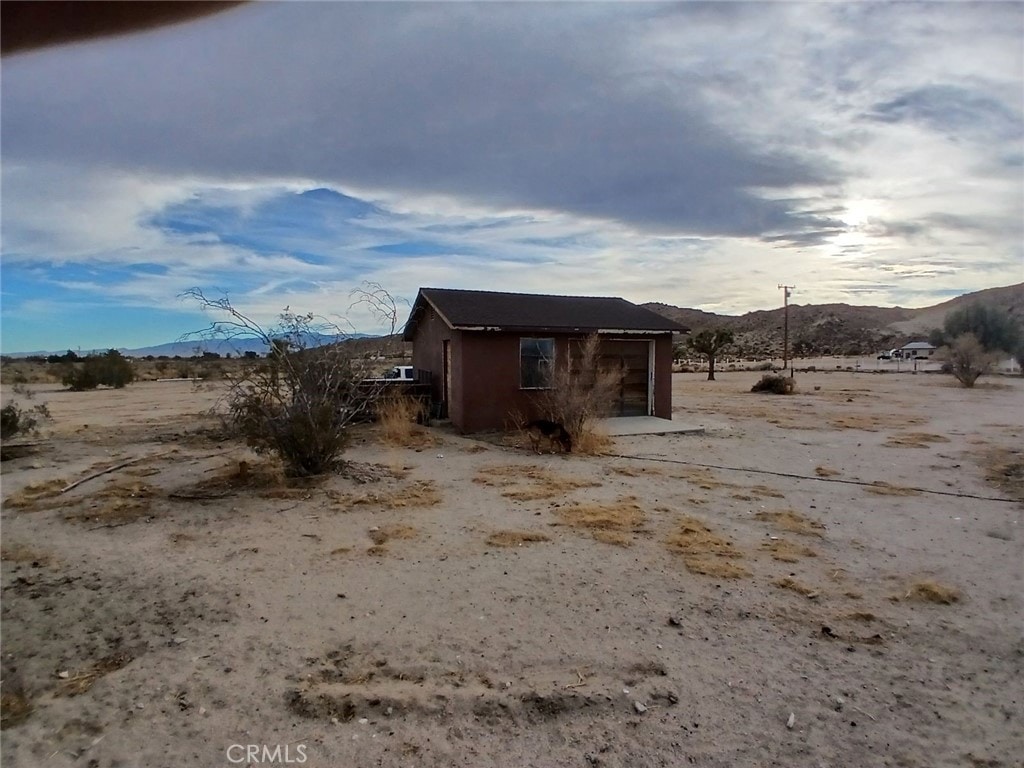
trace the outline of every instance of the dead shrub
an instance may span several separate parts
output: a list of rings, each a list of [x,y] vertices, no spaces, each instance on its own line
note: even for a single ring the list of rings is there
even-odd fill
[[[961,597],[961,591],[932,580],[922,580],[911,584],[903,596],[898,599],[949,605],[959,601]]]
[[[948,371],[966,388],[972,388],[979,377],[989,372],[999,361],[1000,357],[998,353],[987,351],[973,333],[965,333],[956,337],[948,347],[940,350],[938,357],[946,361],[945,370],[948,366]]]
[[[568,364],[561,366],[552,366],[548,389],[543,390],[539,403],[547,418],[562,425],[572,437],[574,450],[581,453],[601,453],[610,443],[610,438],[599,431],[599,421],[611,414],[617,398],[622,378],[622,371],[601,365],[600,336],[592,334],[581,342],[571,343]]]
[[[629,546],[632,541],[632,534],[638,530],[647,517],[635,497],[623,497],[612,504],[575,504],[559,508],[558,515],[562,524],[585,531],[596,540],[619,546]]]
[[[767,522],[780,529],[800,534],[821,537],[826,527],[819,522],[810,519],[790,508],[783,510],[767,510],[758,512],[754,515],[755,519]]]
[[[752,386],[751,392],[758,393],[767,393],[783,395],[793,394],[795,390],[795,382],[793,378],[778,374],[769,373],[762,376],[760,380]]]
[[[742,558],[742,553],[727,539],[712,532],[710,528],[701,521],[693,517],[685,516],[679,522],[679,528],[665,541],[669,550],[683,556],[685,566],[692,572],[704,575],[723,578],[742,578],[750,575],[750,571],[728,560]]]
[[[506,530],[493,533],[486,538],[486,543],[491,546],[504,547],[519,547],[525,544],[532,543],[550,541],[550,537],[545,534],[537,532],[519,531]]]

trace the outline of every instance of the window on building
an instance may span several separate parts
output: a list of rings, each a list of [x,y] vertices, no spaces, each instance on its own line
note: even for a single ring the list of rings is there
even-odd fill
[[[521,338],[520,343],[520,386],[524,389],[539,389],[546,388],[551,386],[554,357],[554,338]]]

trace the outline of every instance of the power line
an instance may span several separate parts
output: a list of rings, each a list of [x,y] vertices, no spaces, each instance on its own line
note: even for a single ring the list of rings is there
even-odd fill
[[[874,482],[804,475],[744,467],[711,464],[659,457],[653,457],[617,454],[603,454],[608,457],[634,460],[649,461],[731,471],[742,472],[829,483],[853,485],[866,487],[883,488],[889,487]],[[1007,503],[1024,503],[1024,499],[1011,499],[937,490],[917,487],[900,486],[900,490],[907,490],[925,494]]]

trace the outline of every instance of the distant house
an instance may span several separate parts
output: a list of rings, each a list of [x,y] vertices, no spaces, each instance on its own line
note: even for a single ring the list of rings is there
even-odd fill
[[[899,356],[903,359],[908,359],[931,358],[934,354],[937,348],[928,342],[919,341],[909,343],[905,345],[898,350]]]
[[[413,342],[413,366],[429,373],[437,415],[449,418],[458,431],[467,432],[506,428],[517,418],[533,419],[541,416],[538,396],[547,388],[555,366],[566,366],[578,343],[594,332],[600,334],[602,364],[621,370],[615,416],[649,415],[671,419],[672,334],[687,331],[677,323],[620,298],[561,296],[427,288],[420,288],[404,332],[404,340]]]

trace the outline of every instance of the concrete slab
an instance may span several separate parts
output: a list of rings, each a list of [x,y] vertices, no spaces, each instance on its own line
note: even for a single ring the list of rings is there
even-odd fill
[[[705,427],[690,423],[647,416],[639,417],[621,417],[605,419],[601,424],[605,432],[611,436],[641,435],[688,434],[704,434]]]

